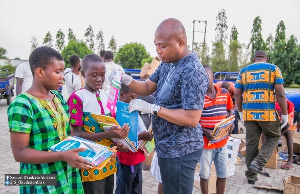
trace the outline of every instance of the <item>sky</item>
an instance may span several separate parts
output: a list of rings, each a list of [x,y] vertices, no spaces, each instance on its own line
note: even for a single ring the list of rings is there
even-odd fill
[[[275,37],[275,31],[278,24],[282,19],[285,23],[287,39],[292,33],[300,40],[300,0],[207,0],[138,0],[110,0],[106,1],[94,0],[47,0],[0,0],[0,47],[4,47],[7,51],[7,57],[12,58],[18,57],[25,60],[29,58],[31,47],[31,37],[36,36],[40,47],[46,34],[49,30],[54,40],[57,32],[60,29],[65,33],[67,42],[68,29],[71,28],[78,39],[84,39],[84,33],[88,26],[91,25],[96,35],[100,28],[103,32],[106,46],[113,35],[114,36],[118,47],[131,42],[137,42],[145,45],[147,51],[152,56],[156,56],[154,41],[154,33],[157,27],[164,19],[171,18],[177,18],[182,22],[186,29],[188,40],[188,44],[192,46],[193,28],[193,20],[207,21],[206,40],[211,51],[211,44],[215,39],[216,17],[219,11],[223,9],[226,11],[228,29],[227,33],[229,38],[232,26],[235,25],[239,33],[238,40],[242,43],[248,44],[250,39],[253,21],[256,16],[260,16],[262,21],[262,34],[265,41],[270,33]],[[201,33],[195,33],[195,42],[202,42]],[[196,31],[205,29],[202,25],[196,23],[195,28]]]

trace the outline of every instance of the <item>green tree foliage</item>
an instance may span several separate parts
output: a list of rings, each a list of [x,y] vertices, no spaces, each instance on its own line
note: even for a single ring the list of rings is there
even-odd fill
[[[30,43],[31,41],[31,52],[37,48],[39,47],[38,41],[37,40],[35,36],[32,36]]]
[[[108,45],[108,49],[114,53],[118,52],[117,51],[117,45],[116,40],[113,35],[110,40]]]
[[[140,43],[130,43],[126,44],[120,48],[115,59],[115,60],[117,63],[122,64],[123,68],[141,69],[139,68],[141,68],[143,64],[142,63],[143,59],[149,59],[150,55],[147,52],[145,48],[145,46]]]
[[[254,19],[253,23],[253,27],[251,33],[252,33],[250,41],[249,46],[251,45],[251,54],[252,52],[251,58],[253,58],[253,56],[256,50],[266,50],[266,44],[263,39],[261,32],[262,32],[262,21],[260,17],[258,16]]]
[[[143,67],[146,62],[150,64],[151,64],[152,60],[153,62],[153,57],[149,56],[148,58],[144,58],[141,63],[142,65],[141,69]]]
[[[8,70],[9,75],[14,74],[16,69],[16,66],[14,66],[10,64],[6,65],[4,65],[0,66],[0,71],[1,73],[0,74],[3,74],[1,75],[6,77],[6,70]]]
[[[205,43],[201,46],[200,55],[200,59],[202,64],[206,65],[210,65],[211,58],[210,57],[209,53],[209,49],[206,43],[204,42]]]
[[[8,58],[6,57],[7,51],[5,48],[1,47],[0,48],[0,59],[4,59]]]
[[[68,31],[68,42],[72,41],[76,41],[76,37],[72,29],[69,28]]]
[[[229,51],[229,61],[228,59],[229,65],[228,70],[232,72],[234,72],[238,71],[239,55],[239,54],[241,51],[241,46],[239,42],[238,41],[238,32],[235,26],[233,26],[231,32],[230,40]]]
[[[250,59],[251,55],[251,52],[248,46],[248,44],[247,46],[244,42],[241,46],[241,50],[242,50],[239,54],[239,61],[240,65],[239,70],[242,68],[243,68],[252,63]]]
[[[85,35],[84,33],[85,41],[85,42],[90,50],[93,51],[94,51],[94,44],[95,46],[94,41],[94,36],[95,38],[93,30],[91,25],[90,24],[86,30]]]
[[[216,35],[216,39],[214,43],[213,42],[212,59],[212,69],[214,72],[221,71],[228,71],[227,62],[227,61],[225,58],[225,51],[224,47],[225,41],[227,37],[227,28],[228,30],[227,21],[227,17],[224,9],[220,11],[219,11],[218,15],[216,18],[216,22],[217,24],[215,30],[217,34]]]
[[[193,52],[198,56],[200,60],[203,65],[210,65],[210,60],[211,60],[209,55],[208,48],[207,44],[204,42],[205,43],[201,45],[194,43],[194,50]]]
[[[66,67],[70,67],[69,61],[69,57],[72,55],[76,54],[77,55],[81,58],[82,58],[87,55],[93,53],[87,46],[84,41],[70,41],[67,46],[63,49],[62,54],[63,57],[66,65]]]
[[[271,59],[271,54],[273,53],[274,49],[274,39],[271,33],[270,33],[267,39],[266,40],[266,46],[267,50],[266,51],[270,59]]]
[[[218,41],[224,43],[227,38],[227,28],[228,30],[227,22],[227,18],[226,13],[224,9],[222,9],[222,10],[218,12],[218,14],[216,18],[217,24],[215,30],[217,33],[216,37],[216,41]]]
[[[43,41],[43,45],[45,46],[52,47],[53,45],[53,41],[51,33],[50,34],[49,30],[45,36],[44,40]]]
[[[65,36],[62,30],[60,28],[56,35],[56,47],[60,53],[64,47],[65,39],[64,41],[65,37]]]
[[[287,58],[286,56],[286,61],[287,67],[285,72],[288,78],[288,80],[284,80],[286,85],[289,85],[293,83],[294,82],[298,84],[300,83],[300,49],[298,45],[298,42],[294,35],[291,35],[287,43],[286,50]]]
[[[273,54],[271,56],[271,62],[278,66],[282,72],[287,72],[287,63],[286,61],[287,57],[286,48],[287,44],[286,43],[285,26],[283,22],[281,20],[280,23],[277,25],[275,38]]]
[[[286,28],[285,25],[283,21],[280,21],[276,29],[275,43],[276,42],[278,42],[284,40],[285,42],[286,38],[285,32]]]
[[[224,71],[228,71],[227,63],[228,63],[226,59],[225,58],[225,53],[224,46],[222,42],[221,42],[218,41],[213,43],[212,58],[212,70],[215,72]]]
[[[104,35],[101,29],[96,36],[97,46],[98,44],[97,49],[99,55],[101,54],[99,53],[103,50],[105,50]]]

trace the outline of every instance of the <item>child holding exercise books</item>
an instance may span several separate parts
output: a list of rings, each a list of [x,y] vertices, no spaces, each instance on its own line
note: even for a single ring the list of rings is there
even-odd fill
[[[204,144],[202,155],[200,162],[200,181],[201,193],[206,194],[208,193],[208,178],[210,177],[211,165],[214,160],[215,168],[216,166],[217,180],[216,185],[217,193],[224,193],[226,184],[227,172],[227,160],[228,156],[227,145],[228,136],[220,141],[210,144],[210,141],[213,141],[215,137],[213,131],[216,125],[223,120],[233,115],[233,103],[229,93],[226,89],[222,89],[216,86],[213,82],[214,75],[210,67],[206,65],[203,65],[206,71],[208,76],[209,83],[205,99],[203,111],[199,122],[202,128],[204,137],[203,136]],[[232,130],[233,124],[230,130]]]
[[[57,185],[20,185],[20,193],[83,193],[83,190],[78,168],[86,170],[93,165],[77,155],[86,149],[81,148],[60,152],[49,152],[50,147],[58,143],[71,134],[69,123],[69,114],[67,104],[60,93],[56,91],[63,85],[63,77],[64,64],[63,57],[56,51],[49,47],[39,47],[32,52],[29,58],[30,67],[33,75],[33,82],[31,87],[25,92],[17,96],[13,102],[7,109],[9,129],[10,131],[12,152],[16,161],[20,162],[20,174],[36,174],[40,175],[57,174]]]
[[[144,152],[140,149],[136,152],[130,152],[132,151],[124,152],[117,152],[118,159],[117,186],[115,194],[128,194],[133,193],[138,194],[142,193],[142,163],[145,159]],[[123,102],[128,103],[132,100],[137,98],[137,95],[128,87],[122,83],[120,93],[119,100]],[[138,127],[139,129],[138,140],[144,140],[151,141],[153,137],[153,134],[149,132],[146,132],[146,128],[142,119],[138,116]]]
[[[82,61],[82,75],[85,79],[85,87],[74,92],[69,96],[68,104],[70,107],[70,118],[71,128],[74,136],[78,136],[88,140],[94,141],[108,147],[113,147],[114,145],[110,138],[123,138],[127,137],[129,129],[128,124],[125,124],[122,128],[114,126],[107,130],[101,128],[95,119],[91,115],[91,113],[105,115],[109,115],[110,113],[106,106],[108,96],[106,92],[101,89],[105,78],[105,65],[102,59],[97,54],[91,54],[84,57]],[[109,163],[101,169],[97,167],[87,170],[82,170],[81,174],[84,190],[86,194],[92,193],[95,194],[112,194],[114,185],[114,174],[117,170],[116,165],[116,159],[113,157]]]

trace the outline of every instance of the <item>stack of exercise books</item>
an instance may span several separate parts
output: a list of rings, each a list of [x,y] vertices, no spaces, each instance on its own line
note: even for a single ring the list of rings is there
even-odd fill
[[[94,166],[98,166],[102,168],[109,162],[113,153],[116,152],[115,148],[110,149],[110,148],[82,138],[74,136],[69,136],[62,141],[50,147],[50,151],[57,152],[62,151],[66,151],[71,149],[80,148],[86,148],[86,150],[78,153],[79,155],[89,162],[93,163]]]
[[[90,115],[99,123],[100,127],[106,130],[113,126],[120,126],[120,125],[116,120],[115,118],[108,116],[92,114]],[[123,139],[115,138],[110,138],[116,143],[120,143],[126,147],[129,150],[133,152],[137,152],[137,149],[131,140],[127,137]]]
[[[232,115],[232,116],[225,119],[216,124],[212,134],[213,138],[214,137],[212,141],[209,141],[208,145],[212,145],[210,144],[216,143],[228,137],[230,133],[230,130],[233,124],[235,119],[235,115]]]

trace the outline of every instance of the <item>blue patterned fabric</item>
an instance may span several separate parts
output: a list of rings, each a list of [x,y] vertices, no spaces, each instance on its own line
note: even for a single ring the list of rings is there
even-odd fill
[[[157,84],[157,89],[154,103],[168,109],[202,110],[203,110],[204,100],[208,85],[208,75],[195,54],[190,54],[179,61],[175,63],[166,63],[162,62],[158,69],[148,78]],[[160,158],[171,158],[180,157],[198,150],[203,147],[202,127],[198,124],[196,128],[181,126],[176,125],[167,121],[164,119],[157,116],[153,116],[153,120],[152,122],[157,153]]]

